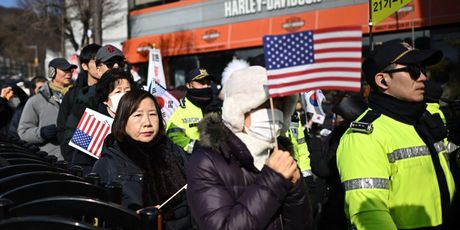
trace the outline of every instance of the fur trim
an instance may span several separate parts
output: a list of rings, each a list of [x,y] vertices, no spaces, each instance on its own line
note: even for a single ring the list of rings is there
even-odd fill
[[[200,138],[199,145],[202,147],[211,148],[212,150],[220,152],[221,145],[226,143],[230,130],[225,127],[219,114],[217,113],[209,113],[202,119],[198,125],[199,135],[200,133]]]
[[[221,85],[223,86],[232,74],[234,71],[242,69],[249,67],[249,63],[244,60],[234,58],[227,66],[226,66],[222,74]]]

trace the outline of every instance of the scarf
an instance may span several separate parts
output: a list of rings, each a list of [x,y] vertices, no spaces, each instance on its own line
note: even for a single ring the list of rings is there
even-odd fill
[[[58,86],[52,81],[50,83],[49,81],[49,86],[52,91],[59,93],[62,95],[65,95],[68,91],[73,85],[71,83],[70,85],[66,87],[62,87]]]
[[[378,92],[371,92],[368,99],[369,101],[369,107],[379,113],[384,114],[398,121],[402,122],[406,124],[415,125],[419,121],[426,109],[426,104],[423,102],[408,102],[402,101],[391,96]]]
[[[202,89],[189,89],[188,88],[186,97],[195,105],[203,110],[204,109],[209,105],[212,99],[212,89],[210,88],[204,88]]]
[[[261,140],[242,132],[237,132],[239,133],[235,133],[235,134],[246,146],[250,152],[254,160],[253,163],[255,167],[259,170],[261,170],[265,164],[269,156],[271,151],[274,147],[273,143],[266,142]]]
[[[180,160],[170,151],[172,151],[166,143],[167,137],[163,135],[155,137],[152,141],[147,143],[136,141],[129,137],[125,138],[124,142],[120,144],[121,150],[139,167],[143,170],[144,174],[143,192],[142,193],[144,205],[155,205],[163,203],[165,201],[172,195],[186,184],[185,175],[181,167]],[[172,207],[183,199],[182,195],[173,199],[166,207]]]

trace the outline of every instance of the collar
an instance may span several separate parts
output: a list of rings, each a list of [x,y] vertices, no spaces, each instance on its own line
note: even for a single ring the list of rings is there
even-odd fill
[[[413,125],[419,121],[423,114],[426,108],[426,104],[423,102],[408,102],[402,101],[386,94],[379,92],[371,92],[369,96],[369,107],[374,110],[380,113],[390,117],[401,122],[408,124]]]

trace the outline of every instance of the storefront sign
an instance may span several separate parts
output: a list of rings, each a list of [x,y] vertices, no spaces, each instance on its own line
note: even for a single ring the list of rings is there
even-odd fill
[[[282,25],[282,28],[289,32],[293,32],[297,31],[302,28],[305,24],[305,21],[301,19],[303,18],[297,17],[291,17],[287,19],[286,20]]]
[[[323,0],[228,0],[224,2],[225,10],[225,17],[233,17],[238,16],[258,13],[264,10],[268,11],[279,10],[294,7],[300,7],[317,3],[319,3]]]
[[[202,40],[207,41],[205,42],[211,43],[220,37],[220,33],[216,30],[212,29],[207,31],[202,35]]]

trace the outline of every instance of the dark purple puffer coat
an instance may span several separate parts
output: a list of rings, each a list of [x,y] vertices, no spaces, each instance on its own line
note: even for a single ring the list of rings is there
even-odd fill
[[[200,142],[199,147],[195,147],[187,168],[187,179],[188,185],[187,192],[188,202],[195,220],[201,230],[275,229],[294,230],[298,229],[305,230],[311,229],[312,221],[312,214],[310,204],[305,185],[300,180],[295,185],[286,180],[282,176],[265,165],[260,171],[253,166],[253,158],[243,142],[224,126],[219,115],[211,114],[203,119],[199,126],[200,134]]]

